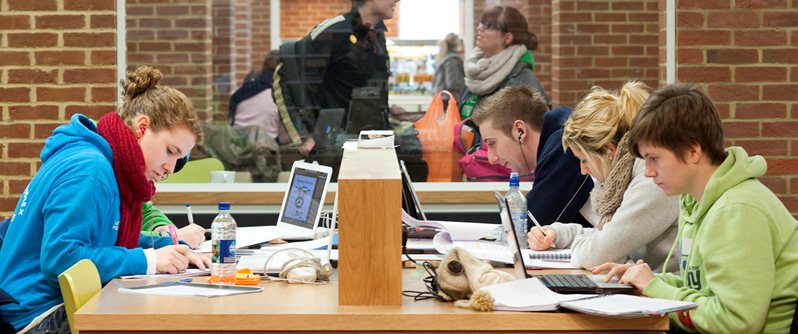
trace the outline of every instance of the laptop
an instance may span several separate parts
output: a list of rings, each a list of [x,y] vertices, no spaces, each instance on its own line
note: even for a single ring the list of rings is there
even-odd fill
[[[586,294],[615,294],[619,293],[628,294],[637,294],[637,290],[633,286],[614,282],[607,283],[603,282],[604,275],[562,274],[549,274],[545,275],[536,275],[537,278],[552,291],[565,294],[571,293]],[[502,216],[502,221],[505,231],[509,231],[508,242],[511,247],[515,249],[513,257],[514,261],[514,271],[516,278],[523,279],[532,277],[526,270],[523,253],[514,228],[512,226],[512,220],[508,209],[509,205],[505,197],[499,200],[499,194],[497,193],[497,198],[500,202],[500,209]]]
[[[345,109],[341,108],[332,108],[328,109],[320,109],[314,133],[314,139],[316,142],[317,149],[324,149],[328,151],[342,151],[341,146],[346,140],[346,134],[343,128],[343,124],[345,115]]]
[[[319,222],[328,186],[331,178],[332,168],[325,166],[297,161],[293,163],[288,183],[288,189],[285,193],[275,230],[282,240],[308,240],[313,239]]]
[[[412,217],[418,220],[426,221],[427,219],[425,214],[421,206],[418,196],[413,187],[412,182],[404,162],[405,161],[399,160],[402,180],[402,208]]]

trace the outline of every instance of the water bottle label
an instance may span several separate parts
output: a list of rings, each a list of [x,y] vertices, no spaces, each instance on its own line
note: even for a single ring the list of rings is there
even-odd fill
[[[212,244],[212,263],[229,264],[236,264],[236,251],[235,240],[214,240]]]

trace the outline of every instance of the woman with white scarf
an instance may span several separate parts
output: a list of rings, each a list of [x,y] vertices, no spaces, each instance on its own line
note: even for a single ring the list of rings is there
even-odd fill
[[[571,264],[583,268],[590,268],[608,262],[620,263],[642,259],[654,269],[665,267],[671,272],[678,270],[677,261],[664,263],[677,234],[678,196],[666,196],[651,178],[645,177],[645,161],[634,156],[627,148],[628,134],[633,119],[649,95],[648,87],[640,82],[633,81],[625,83],[620,93],[610,92],[596,86],[575,108],[564,126],[562,140],[563,148],[572,150],[574,155],[579,159],[583,175],[590,174],[596,182],[589,199],[579,212],[593,224],[595,228],[585,228],[581,225],[558,223],[543,227],[544,236],[539,227],[533,227],[528,234],[530,249],[545,250],[551,248],[571,248]]]
[[[478,24],[476,47],[464,63],[466,91],[460,100],[459,107],[463,118],[469,117],[475,105],[483,98],[492,94],[502,88],[510,86],[530,86],[542,94],[550,105],[549,99],[534,72],[534,59],[530,52],[537,48],[538,42],[536,35],[528,30],[528,25],[525,17],[515,8],[511,7],[495,6],[484,11]]]

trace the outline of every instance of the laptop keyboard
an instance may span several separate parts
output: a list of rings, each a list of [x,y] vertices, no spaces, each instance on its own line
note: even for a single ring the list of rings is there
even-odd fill
[[[590,279],[587,275],[551,274],[539,276],[539,279],[548,287],[553,290],[560,288],[596,288],[597,284]]]

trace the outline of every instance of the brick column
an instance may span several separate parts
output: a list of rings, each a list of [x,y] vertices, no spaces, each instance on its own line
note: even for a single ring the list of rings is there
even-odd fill
[[[554,105],[574,105],[596,84],[608,89],[618,89],[626,80],[641,80],[655,88],[658,81],[659,41],[658,0],[553,0],[552,7],[552,97]]]
[[[129,69],[141,65],[152,65],[164,73],[163,83],[181,91],[190,98],[195,109],[203,119],[210,119],[214,110],[212,102],[213,84],[211,51],[212,43],[211,14],[211,0],[182,0],[178,3],[168,2],[163,3],[144,0],[131,0],[126,2],[127,40],[127,60]]]
[[[9,216],[16,206],[20,195],[40,165],[39,155],[44,143],[55,127],[68,121],[74,113],[82,113],[95,119],[115,110],[116,90],[115,1],[40,0],[36,1],[5,1],[0,4],[0,89],[0,217]]]
[[[271,23],[270,13],[271,9],[270,0],[252,0],[251,14],[252,21],[251,32],[251,43],[252,47],[251,68],[260,68],[262,64],[264,56],[271,48],[271,31],[270,27]]]
[[[724,131],[728,145],[741,145],[751,154],[761,154],[768,160],[768,172],[762,180],[785,204],[794,215],[798,215],[798,137],[798,29],[798,0],[722,0],[718,1],[678,0],[677,7],[677,81],[697,84],[715,101],[724,120]]]

